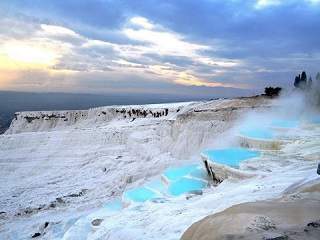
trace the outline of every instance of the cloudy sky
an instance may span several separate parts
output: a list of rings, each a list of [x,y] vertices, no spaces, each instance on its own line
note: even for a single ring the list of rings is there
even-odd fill
[[[48,92],[125,93],[157,93],[194,95],[218,91],[223,92],[231,89],[236,92],[262,89],[266,86],[288,86],[299,71],[304,70],[313,74],[320,69],[320,0],[128,0],[0,0],[0,90],[10,90]]]

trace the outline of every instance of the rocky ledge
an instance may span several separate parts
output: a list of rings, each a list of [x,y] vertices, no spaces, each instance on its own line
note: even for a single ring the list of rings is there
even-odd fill
[[[181,240],[216,240],[231,239],[235,240],[239,239],[254,240],[266,239],[273,240],[314,240],[319,239],[320,233],[320,178],[315,181],[294,189],[289,189],[284,196],[280,199],[268,201],[260,201],[249,203],[245,203],[233,206],[221,212],[209,216],[193,224],[183,235]]]

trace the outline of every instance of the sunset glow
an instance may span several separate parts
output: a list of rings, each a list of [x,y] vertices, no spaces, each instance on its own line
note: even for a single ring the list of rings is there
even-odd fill
[[[0,51],[2,55],[0,61],[0,67],[5,68],[36,67],[34,68],[53,66],[56,62],[57,54],[51,50],[44,47],[28,44],[21,42],[9,42],[2,47]]]
[[[159,1],[155,4],[148,0],[136,6],[132,1],[108,1],[92,0],[89,4],[84,0],[63,2],[42,0],[36,3],[31,0],[19,1],[5,0],[0,2],[0,82],[5,83],[0,85],[0,90],[13,89],[19,90],[34,89],[38,91],[60,89],[55,83],[68,81],[71,85],[64,91],[101,92],[142,92],[179,92],[187,87],[194,94],[199,87],[205,88],[208,93],[216,87],[232,88],[236,91],[249,90],[259,91],[270,85],[286,86],[291,83],[287,77],[303,70],[314,73],[318,70],[320,55],[319,45],[314,36],[320,36],[320,31],[314,27],[320,25],[320,0],[287,0],[217,1]],[[298,15],[300,21],[294,21]]]

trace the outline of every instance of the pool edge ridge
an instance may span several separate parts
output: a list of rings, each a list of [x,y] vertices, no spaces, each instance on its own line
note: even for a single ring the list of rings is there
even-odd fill
[[[257,176],[257,174],[248,172],[248,171],[238,169],[228,166],[224,164],[217,163],[209,160],[208,156],[204,155],[206,154],[201,153],[201,158],[204,165],[206,169],[210,179],[216,184],[220,183],[226,179],[230,178],[237,179],[244,179],[253,177]],[[253,157],[255,158],[250,158],[250,160],[254,159],[260,157]]]
[[[291,141],[279,139],[270,139],[254,138],[238,134],[237,136],[240,146],[251,149],[270,150],[281,150],[284,145],[291,142]]]

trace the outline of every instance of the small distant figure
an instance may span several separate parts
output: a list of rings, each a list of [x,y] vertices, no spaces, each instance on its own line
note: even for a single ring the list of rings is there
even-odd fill
[[[320,175],[320,163],[318,163],[317,174]]]

